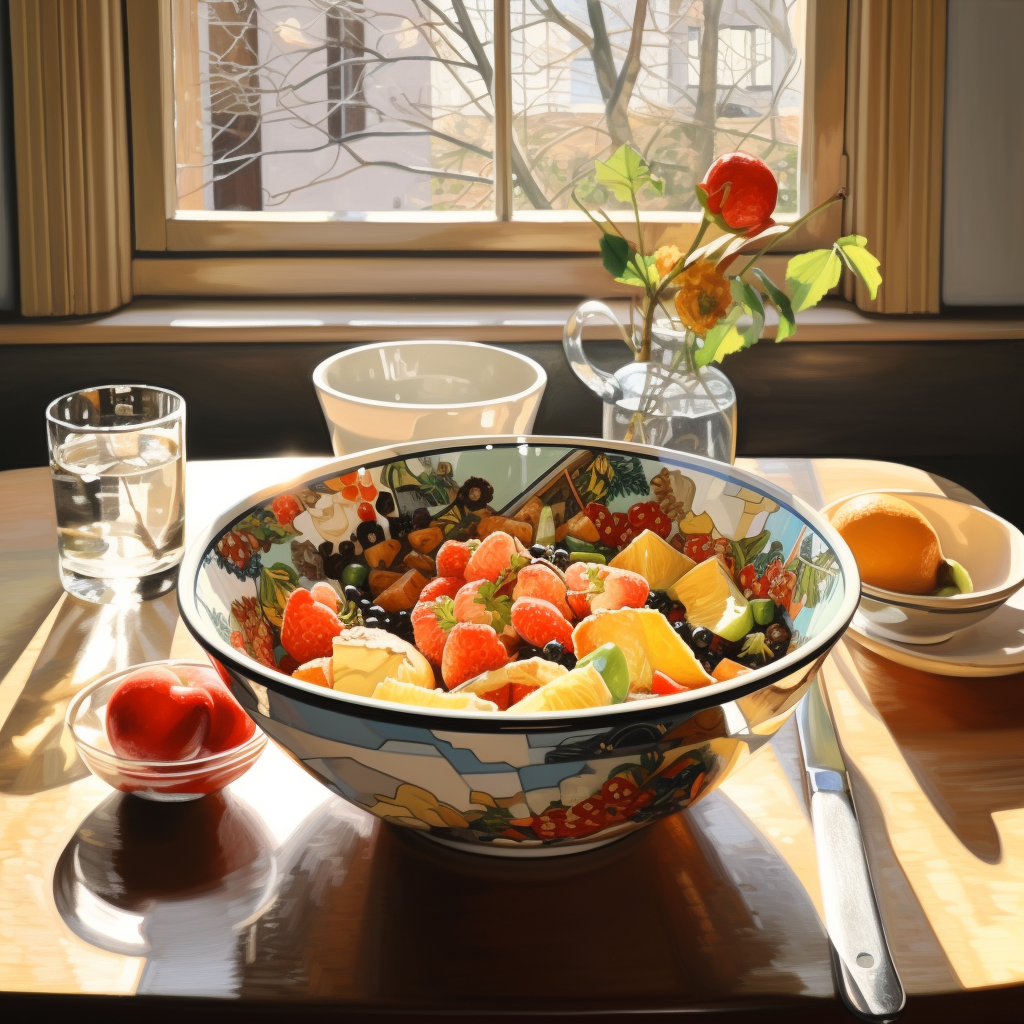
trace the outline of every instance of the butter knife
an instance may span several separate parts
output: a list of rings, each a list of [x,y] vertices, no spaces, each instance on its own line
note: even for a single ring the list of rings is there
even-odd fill
[[[881,1022],[894,1021],[905,1008],[905,993],[889,953],[868,872],[861,832],[852,802],[847,773],[829,714],[816,679],[797,709],[797,724],[810,796],[810,806],[825,918],[836,981],[842,1000],[851,1013],[864,1021]]]

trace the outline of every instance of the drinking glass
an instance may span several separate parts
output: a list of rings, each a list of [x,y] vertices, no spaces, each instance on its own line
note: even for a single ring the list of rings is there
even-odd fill
[[[52,401],[46,412],[51,474],[56,508],[59,566],[62,585],[70,594],[96,604],[157,597],[173,588],[184,547],[185,402],[180,395],[166,389],[142,385],[107,385],[70,393]]]

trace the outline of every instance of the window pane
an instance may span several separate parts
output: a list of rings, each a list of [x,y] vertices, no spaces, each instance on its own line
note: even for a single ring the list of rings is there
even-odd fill
[[[805,0],[512,0],[512,68],[514,204],[518,210],[571,208],[572,188],[586,201],[611,208],[623,205],[592,182],[593,163],[627,142],[646,156],[665,181],[664,197],[646,197],[645,210],[696,210],[693,187],[716,156],[737,148],[757,154],[770,164],[780,180],[779,213],[797,212],[798,147],[802,122]],[[633,29],[642,16],[642,32]]]
[[[179,208],[216,210],[335,211],[342,215],[376,211],[493,210],[493,105],[491,95],[493,0],[370,0],[360,3],[349,0],[174,0],[174,44]]]

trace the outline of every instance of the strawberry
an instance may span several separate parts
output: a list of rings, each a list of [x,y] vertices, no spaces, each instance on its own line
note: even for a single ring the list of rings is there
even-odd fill
[[[325,657],[333,654],[333,637],[339,634],[342,628],[337,615],[330,607],[317,601],[310,592],[299,587],[289,595],[284,611],[281,632],[281,646],[301,664],[319,657]]]
[[[329,583],[321,581],[316,583],[311,587],[310,592],[314,599],[320,603],[330,608],[336,613],[338,612],[339,600],[337,593]]]
[[[451,577],[464,577],[467,564],[479,544],[476,540],[468,541],[450,540],[442,544],[435,557],[436,572],[438,576]]]
[[[280,660],[278,664],[278,670],[287,675],[292,675],[296,669],[300,667],[296,659],[286,653]]]
[[[666,540],[671,531],[672,525],[671,521],[663,512],[657,502],[652,501],[635,504],[629,508],[627,516],[634,533],[638,534],[647,528]]]
[[[603,528],[611,523],[611,514],[606,505],[596,502],[590,502],[584,510],[585,515],[590,519],[598,530],[603,536]]]
[[[512,625],[522,638],[528,643],[536,647],[542,648],[551,641],[559,641],[567,651],[573,651],[572,626],[553,604],[543,599],[532,597],[522,597],[513,603],[511,613]]]
[[[566,596],[566,601],[576,619],[582,619],[586,617],[590,614],[590,596],[584,591],[569,591]]]
[[[484,539],[470,557],[463,574],[468,582],[483,579],[496,583],[501,575],[512,570],[512,558],[518,554],[518,550],[515,539],[507,533],[495,531]]]
[[[467,581],[461,576],[450,577],[438,576],[428,582],[419,595],[418,600],[422,602],[430,601],[445,597],[454,598]]]
[[[572,614],[566,600],[566,586],[553,569],[542,561],[523,567],[518,573],[512,595],[513,600],[523,597],[530,596],[547,600],[557,608],[564,617],[571,618]]]
[[[489,624],[499,635],[510,628],[511,598],[507,595],[499,593],[499,585],[488,580],[474,580],[461,588],[454,601],[454,613],[456,621]]]
[[[303,506],[294,495],[287,494],[276,497],[273,501],[271,507],[276,518],[281,525],[289,525],[297,515],[303,511]]]
[[[474,623],[457,623],[450,631],[444,648],[441,667],[443,680],[449,689],[485,672],[501,667],[509,661],[509,653],[498,637],[494,629],[487,625]]]
[[[631,571],[600,564],[577,562],[566,571],[566,583],[569,588],[570,605],[575,610],[580,606],[581,598],[575,595],[582,595],[591,612],[602,610],[612,610],[626,607],[639,608],[644,606],[650,591],[649,585],[643,577]]]
[[[413,627],[415,644],[424,655],[435,665],[441,665],[443,653],[449,633],[456,623],[453,611],[453,600],[449,595],[438,599],[418,602],[411,613],[410,620]]]

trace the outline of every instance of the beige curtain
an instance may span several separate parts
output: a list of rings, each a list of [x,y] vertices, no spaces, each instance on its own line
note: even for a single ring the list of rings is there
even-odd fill
[[[850,0],[849,18],[845,144],[852,197],[846,202],[844,231],[866,235],[870,250],[880,258],[883,284],[873,302],[862,283],[845,280],[845,294],[863,310],[884,313],[936,313],[940,312],[942,172],[946,31],[946,0]]]
[[[131,244],[121,0],[10,0],[14,122],[22,314],[29,316],[57,316],[105,312],[131,299]]]

